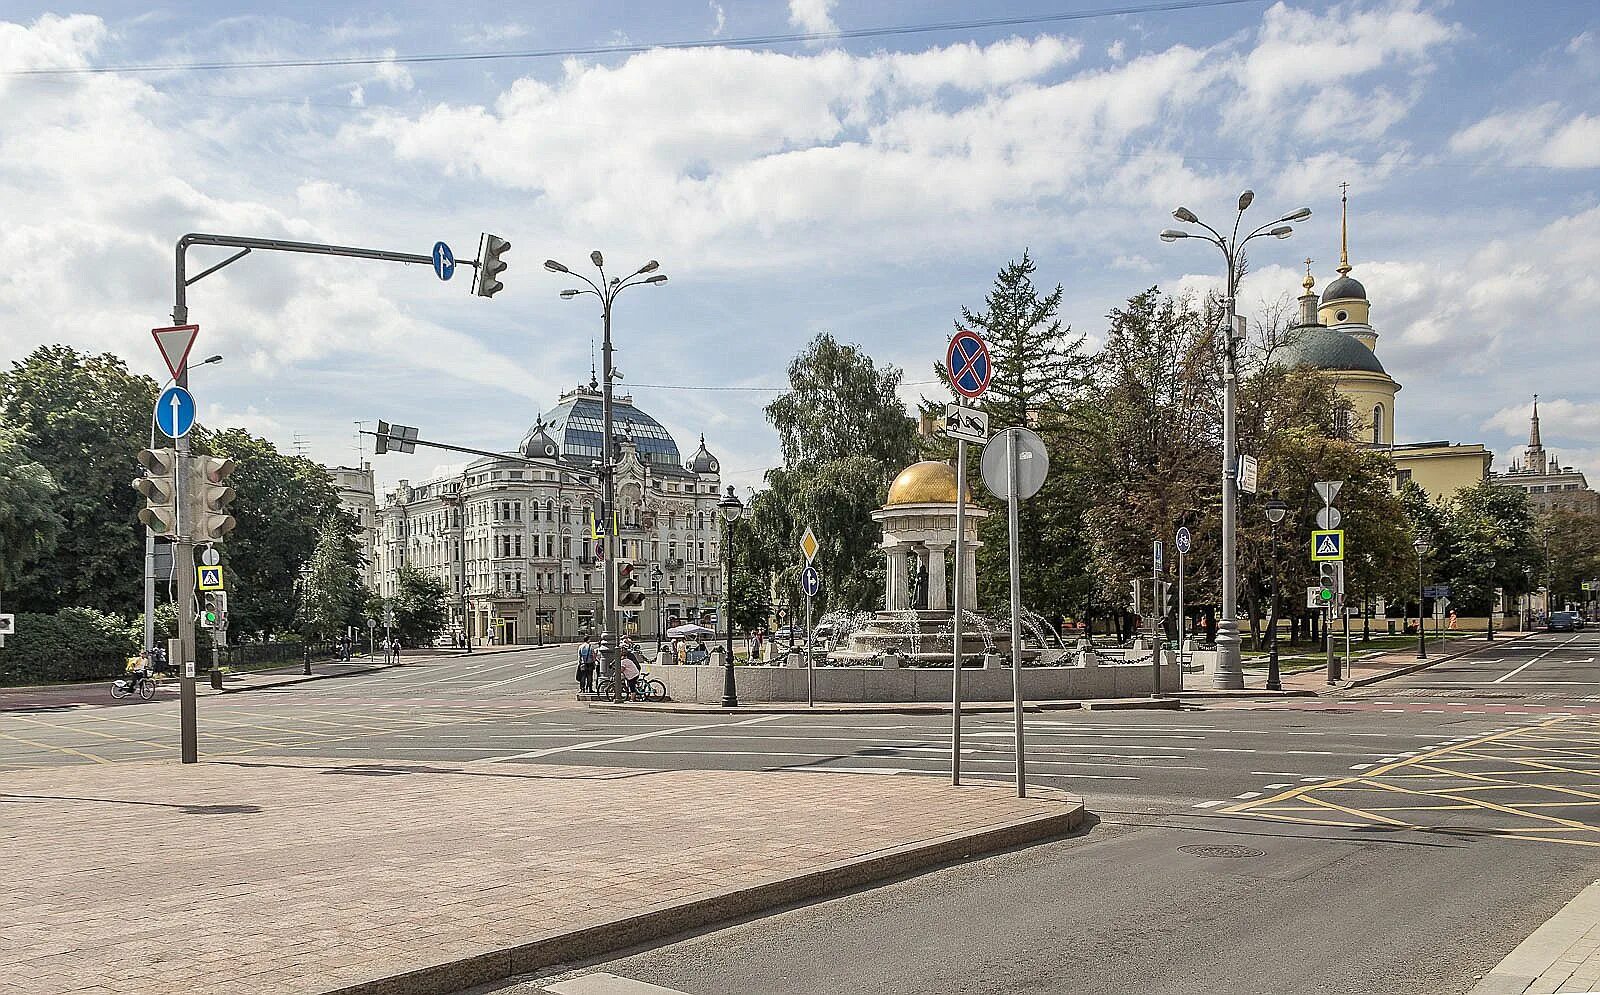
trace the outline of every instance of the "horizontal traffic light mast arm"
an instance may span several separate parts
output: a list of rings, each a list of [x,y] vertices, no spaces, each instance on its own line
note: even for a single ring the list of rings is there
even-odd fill
[[[429,441],[418,438],[406,438],[402,440],[399,436],[387,435],[374,431],[362,429],[359,434],[370,435],[376,438],[383,438],[398,442],[403,441],[407,444],[481,456],[549,469],[543,461],[512,454],[501,453]],[[581,477],[574,471],[556,467],[557,472],[571,479],[574,486],[598,495],[598,489],[581,482]],[[596,474],[600,474],[603,470],[597,467]]]
[[[203,233],[189,233],[178,239],[176,251],[176,280],[173,318],[176,324],[187,324],[186,290],[189,285],[239,259],[253,250],[292,252],[419,264],[432,267],[434,258],[428,254],[406,253],[359,247]],[[192,245],[207,245],[236,248],[244,250],[191,278],[186,275],[186,251]],[[477,260],[461,259],[456,264],[477,267]]]

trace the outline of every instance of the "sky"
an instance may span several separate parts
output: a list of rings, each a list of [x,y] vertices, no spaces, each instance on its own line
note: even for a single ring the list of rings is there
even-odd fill
[[[465,267],[447,284],[423,266],[258,252],[189,288],[197,354],[226,357],[192,376],[203,424],[242,427],[329,464],[362,459],[355,430],[381,419],[420,427],[422,438],[508,450],[563,390],[587,381],[601,320],[592,298],[560,299],[570,282],[541,268],[552,257],[577,270],[597,248],[615,273],[658,259],[669,283],[625,290],[613,311],[620,387],[673,432],[686,459],[702,434],[742,490],[780,459],[762,408],[786,381],[786,362],[824,330],[906,371],[905,399],[944,398],[932,375],[962,306],[979,309],[998,269],[1029,250],[1042,288],[1063,285],[1062,320],[1096,344],[1118,302],[1151,286],[1200,293],[1220,286],[1221,256],[1203,243],[1158,241],[1179,203],[1221,224],[1244,187],[1257,193],[1247,219],[1261,224],[1306,205],[1315,213],[1288,241],[1256,241],[1239,307],[1256,315],[1297,294],[1307,256],[1322,287],[1339,259],[1339,183],[1350,184],[1350,259],[1370,295],[1380,357],[1398,382],[1397,438],[1486,443],[1503,469],[1526,442],[1530,396],[1539,393],[1544,445],[1600,482],[1600,194],[1600,8],[1590,0],[1293,2],[1093,3],[1074,1],[619,0],[523,4],[336,2],[83,4],[70,8],[8,0],[0,23],[0,259],[0,364],[51,341],[121,355],[136,371],[167,377],[148,330],[170,323],[174,241],[185,232],[226,233],[427,253],[438,239],[471,258],[484,231],[510,240],[503,292],[476,298]],[[460,466],[446,453],[376,457],[380,484]],[[190,273],[226,258],[222,249],[195,248]]]

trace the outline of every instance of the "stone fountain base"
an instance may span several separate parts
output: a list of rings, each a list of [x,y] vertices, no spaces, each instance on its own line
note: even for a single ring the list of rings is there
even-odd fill
[[[954,656],[951,637],[953,612],[948,610],[877,611],[872,622],[849,633],[843,646],[828,653],[828,659],[841,665],[886,662],[890,653],[906,666],[950,666]],[[967,667],[980,662],[986,652],[997,653],[1009,660],[1011,648],[1010,633],[1009,629],[990,633],[963,631],[962,652]],[[1024,660],[1034,660],[1040,655],[1038,649],[1028,648],[1024,650]]]

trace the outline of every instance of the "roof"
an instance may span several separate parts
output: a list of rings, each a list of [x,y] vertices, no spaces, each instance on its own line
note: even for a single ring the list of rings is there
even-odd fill
[[[699,447],[688,463],[688,469],[695,473],[717,473],[720,467],[717,460],[706,447],[705,438],[702,433]]]
[[[1351,299],[1367,300],[1367,293],[1363,285],[1358,281],[1346,275],[1336,279],[1324,289],[1321,300],[1325,304],[1336,300]]]
[[[602,398],[598,392],[576,391],[564,397],[556,407],[540,415],[540,421],[559,447],[561,454],[571,462],[602,458]],[[613,398],[613,433],[636,444],[640,458],[654,466],[682,467],[679,450],[670,433],[654,418],[637,408],[627,398]]]
[[[1360,371],[1388,375],[1375,353],[1349,334],[1319,325],[1301,326],[1292,330],[1289,337],[1274,358],[1287,367],[1303,366],[1315,369],[1335,371]]]
[[[899,473],[890,486],[885,507],[910,504],[925,504],[929,503],[956,504],[956,474],[953,466],[939,461],[922,461],[908,466]]]

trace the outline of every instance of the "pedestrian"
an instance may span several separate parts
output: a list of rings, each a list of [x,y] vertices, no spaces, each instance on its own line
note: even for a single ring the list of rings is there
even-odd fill
[[[1452,630],[1457,629],[1457,614],[1456,610],[1452,608],[1448,614],[1448,628]]]
[[[397,636],[391,639],[389,649],[395,662],[399,661],[401,654],[401,642]]]
[[[682,653],[682,638],[674,638],[670,645],[671,660],[673,664],[678,664],[683,662]]]
[[[578,658],[577,677],[580,693],[592,693],[594,689],[594,650],[592,645],[586,637],[578,648]]]

